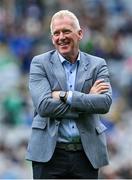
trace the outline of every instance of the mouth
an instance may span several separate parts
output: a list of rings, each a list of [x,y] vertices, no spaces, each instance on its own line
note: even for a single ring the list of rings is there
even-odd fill
[[[64,42],[59,42],[58,45],[64,47],[62,46],[66,46],[70,44],[70,42],[68,41]]]

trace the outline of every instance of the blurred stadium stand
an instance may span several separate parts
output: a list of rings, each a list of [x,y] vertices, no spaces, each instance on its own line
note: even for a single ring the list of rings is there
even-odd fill
[[[107,179],[132,179],[132,157],[131,153],[132,147],[132,102],[131,98],[132,92],[132,0],[78,0],[74,1],[70,0],[0,0],[0,179],[28,179],[32,178],[31,166],[30,162],[25,161],[25,152],[27,144],[31,131],[31,125],[33,113],[33,109],[31,99],[28,90],[28,79],[30,63],[33,56],[44,52],[53,48],[50,38],[49,24],[51,16],[57,11],[63,9],[67,9],[72,11],[76,14],[80,21],[82,29],[84,30],[84,37],[79,48],[85,52],[105,58],[109,67],[111,82],[113,89],[113,103],[110,112],[101,118],[103,122],[108,128],[107,132],[107,137],[110,156],[110,164],[100,170],[100,178]]]

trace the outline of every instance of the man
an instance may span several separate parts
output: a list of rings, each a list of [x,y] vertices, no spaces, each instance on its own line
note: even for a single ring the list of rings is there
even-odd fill
[[[79,50],[79,43],[83,36],[83,33],[80,27],[77,17],[71,12],[67,10],[62,10],[53,15],[51,22],[51,27],[52,41],[56,49],[52,51],[34,57],[31,64],[29,85],[30,91],[35,109],[35,113],[32,126],[32,132],[27,151],[27,159],[32,161],[33,171],[33,179],[64,179],[68,178],[81,179],[98,179],[98,172],[99,168],[107,164],[108,164],[108,158],[106,146],[106,142],[104,132],[107,128],[101,123],[99,114],[103,114],[108,112],[112,101],[111,96],[111,87],[109,81],[109,76],[107,66],[104,60],[101,58],[89,55]]]

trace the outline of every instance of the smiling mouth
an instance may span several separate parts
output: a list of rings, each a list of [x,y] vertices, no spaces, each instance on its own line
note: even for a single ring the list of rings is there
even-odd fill
[[[61,42],[57,44],[60,46],[66,46],[70,44],[70,42]]]
[[[63,44],[59,45],[61,47],[65,47],[69,45],[67,44]]]

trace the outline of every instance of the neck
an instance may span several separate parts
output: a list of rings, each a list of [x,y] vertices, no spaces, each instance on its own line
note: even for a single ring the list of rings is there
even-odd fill
[[[77,59],[79,52],[77,52],[77,54],[66,56],[63,57],[69,61],[69,62],[74,63],[78,60]]]

